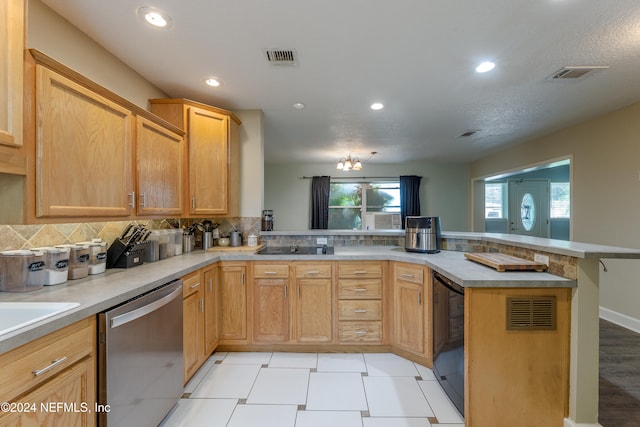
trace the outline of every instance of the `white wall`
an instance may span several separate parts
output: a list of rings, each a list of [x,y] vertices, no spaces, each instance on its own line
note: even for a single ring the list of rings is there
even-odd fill
[[[137,105],[142,108],[148,109],[148,99],[168,97],[167,95],[78,29],[39,0],[28,0],[27,41],[26,47],[36,49]]]
[[[241,158],[240,189],[241,194],[240,205],[240,217],[260,217],[264,202],[264,154],[263,131],[263,112],[260,110],[239,110],[234,112],[242,122],[239,131],[240,133],[239,138]]]
[[[572,224],[574,241],[634,248],[640,248],[640,141],[640,102],[622,109],[536,140],[512,147],[472,163],[469,171],[471,179],[488,176],[557,158],[571,156],[572,184]],[[640,260],[605,260],[609,273],[600,272],[600,301],[603,308],[640,321]]]
[[[468,203],[469,183],[467,165],[454,163],[417,162],[402,164],[366,164],[361,171],[344,173],[336,170],[335,164],[265,164],[265,208],[274,210],[275,230],[306,230],[310,228],[310,195],[311,181],[300,177],[317,175],[366,177],[382,176],[397,177],[401,175],[418,175],[423,177],[421,183],[421,201],[422,215],[431,216],[440,216],[442,229],[450,231],[467,231],[469,210]]]
[[[39,0],[29,0],[28,9],[28,23],[27,46],[41,51],[54,59],[75,70],[92,80],[144,109],[148,109],[148,99],[168,97],[167,95],[48,7]],[[240,182],[241,190],[240,215],[244,217],[261,217],[263,198],[263,134],[262,129],[263,115],[260,110],[241,110],[233,112],[243,121],[239,131],[241,162]]]

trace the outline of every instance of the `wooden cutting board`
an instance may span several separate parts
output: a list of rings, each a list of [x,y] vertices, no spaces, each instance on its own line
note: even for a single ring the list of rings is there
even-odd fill
[[[538,272],[544,271],[548,268],[546,264],[528,260],[509,255],[498,253],[488,253],[465,253],[465,257],[471,260],[493,268],[500,272],[503,272],[509,270],[534,270]]]
[[[264,247],[264,244],[256,246],[240,246],[236,247],[226,246],[214,246],[206,250],[212,252],[224,251],[225,252],[255,252]]]

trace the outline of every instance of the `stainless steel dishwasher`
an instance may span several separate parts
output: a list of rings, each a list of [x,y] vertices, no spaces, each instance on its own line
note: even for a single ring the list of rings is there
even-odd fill
[[[98,355],[98,401],[107,410],[99,412],[99,425],[103,427],[130,426],[157,426],[179,399],[183,390],[183,359],[182,280],[176,280],[137,297],[107,311],[99,314]]]

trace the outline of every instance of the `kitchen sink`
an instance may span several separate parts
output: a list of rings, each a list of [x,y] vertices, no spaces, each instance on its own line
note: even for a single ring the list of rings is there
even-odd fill
[[[272,247],[266,246],[258,251],[257,254],[262,255],[334,255],[334,248],[327,246],[298,246],[276,247]]]
[[[63,312],[80,305],[76,302],[0,302],[0,336],[15,330]]]

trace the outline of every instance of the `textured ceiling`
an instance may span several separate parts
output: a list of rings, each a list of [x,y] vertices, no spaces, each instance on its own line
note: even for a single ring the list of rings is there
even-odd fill
[[[486,155],[505,145],[532,139],[640,100],[640,2],[636,0],[428,0],[322,0],[235,1],[205,0],[156,0],[146,3],[123,0],[42,0],[50,7],[172,97],[185,97],[229,109],[263,109],[266,161],[332,162],[349,154],[366,159],[371,151],[379,152],[371,162],[392,163],[423,159],[466,162]],[[142,23],[135,10],[143,4],[160,8],[173,16],[173,28],[158,31]],[[567,65],[593,65],[610,67],[581,79],[552,81],[547,77]],[[264,48],[295,49],[298,55],[297,67],[274,67],[265,61]],[[495,71],[478,75],[473,68],[484,59],[496,62]],[[208,76],[218,76],[224,85],[213,90],[202,83]],[[376,100],[386,105],[382,111],[371,111],[368,106]],[[470,128],[480,131],[465,139],[457,136]],[[296,101],[307,105],[302,111],[291,108]]]

